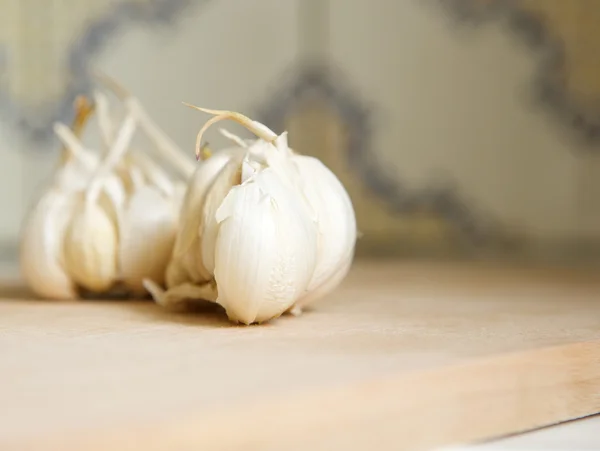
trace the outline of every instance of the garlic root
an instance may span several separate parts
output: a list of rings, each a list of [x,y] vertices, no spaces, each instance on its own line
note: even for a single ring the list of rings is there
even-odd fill
[[[212,302],[216,301],[217,296],[215,287],[209,283],[198,285],[188,283],[184,283],[168,290],[163,289],[151,279],[144,279],[143,284],[146,289],[151,295],[157,304],[163,307],[170,308],[184,303],[189,300],[200,300]]]

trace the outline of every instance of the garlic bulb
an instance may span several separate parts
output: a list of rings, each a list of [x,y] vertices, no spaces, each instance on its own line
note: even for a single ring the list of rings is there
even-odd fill
[[[163,284],[167,265],[173,248],[183,194],[182,186],[173,182],[165,172],[146,155],[137,152],[129,156],[131,138],[139,122],[135,114],[129,113],[118,133],[114,134],[112,124],[101,96],[97,96],[105,144],[110,146],[105,157],[85,191],[65,238],[65,259],[67,267],[75,282],[86,289],[96,292],[106,292],[117,284],[122,284],[131,295],[142,295],[147,292],[142,283],[144,278],[149,277]],[[86,262],[75,267],[77,261]]]
[[[21,242],[21,266],[26,281],[37,295],[47,298],[60,299],[77,297],[81,288],[100,294],[118,287],[124,287],[130,295],[143,295],[147,293],[142,283],[143,279],[149,277],[163,284],[166,268],[171,256],[188,179],[195,168],[191,159],[187,159],[149,118],[137,101],[137,111],[128,111],[118,131],[114,126],[108,107],[108,99],[101,93],[95,92],[95,103],[104,149],[103,157],[85,148],[76,135],[77,127],[72,130],[61,124],[55,124],[55,132],[65,146],[63,157],[52,184],[31,211],[24,224]],[[160,154],[171,159],[178,175],[173,178],[147,154],[131,148],[131,140],[138,126],[153,138]]]
[[[341,282],[351,265],[356,237],[356,222],[351,201],[342,185],[332,172],[316,159],[295,154],[287,145],[287,133],[278,136],[265,126],[238,113],[195,108],[214,115],[198,133],[196,156],[200,156],[202,135],[209,126],[225,119],[232,119],[243,125],[258,136],[257,140],[242,140],[227,132],[222,132],[236,143],[237,147],[204,157],[188,188],[173,256],[167,272],[167,291],[163,290],[149,279],[144,283],[159,304],[166,306],[176,304],[186,299],[200,299],[217,302],[224,307],[231,321],[247,324],[264,322],[301,307],[327,294]]]

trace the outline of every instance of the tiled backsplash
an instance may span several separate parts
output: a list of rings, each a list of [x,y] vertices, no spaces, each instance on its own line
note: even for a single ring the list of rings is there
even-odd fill
[[[0,80],[2,191],[12,193],[1,198],[0,240],[15,241],[21,216],[56,159],[56,144],[49,132],[54,119],[70,120],[69,106],[76,92],[90,89],[89,69],[97,67],[117,78],[138,95],[158,122],[191,154],[196,132],[204,117],[181,106],[182,100],[210,107],[233,109],[255,115],[277,130],[289,129],[291,144],[301,152],[317,155],[340,176],[353,198],[361,231],[360,254],[461,256],[467,254],[521,257],[600,259],[600,56],[593,46],[600,34],[592,17],[600,17],[600,4],[583,0],[529,0],[505,2],[497,0],[103,0],[88,1],[0,0],[0,65],[8,69]],[[221,143],[215,132],[208,137],[213,145]]]

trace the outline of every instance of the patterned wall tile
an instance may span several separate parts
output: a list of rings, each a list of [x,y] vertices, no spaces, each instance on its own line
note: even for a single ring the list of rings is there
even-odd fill
[[[19,128],[25,136],[41,143],[52,137],[52,123],[57,120],[70,121],[73,113],[72,102],[77,95],[89,92],[92,85],[91,72],[95,57],[110,44],[115,36],[134,25],[145,27],[172,27],[190,6],[207,3],[211,0],[93,0],[85,2],[49,2],[45,0],[31,0],[24,2],[1,0],[0,8],[4,12],[0,18],[0,69],[4,76],[0,80],[0,119]],[[49,84],[43,85],[50,78]]]
[[[459,24],[476,27],[498,22],[517,36],[521,42],[533,51],[538,64],[531,87],[536,100],[576,137],[587,143],[586,150],[596,150],[600,141],[600,57],[600,34],[597,29],[600,18],[600,3],[584,0],[462,0],[434,0],[437,5]]]
[[[285,130],[289,119],[306,107],[314,106],[324,109],[331,109],[340,121],[347,132],[346,147],[335,151],[341,152],[352,178],[358,178],[367,191],[349,190],[360,215],[360,204],[373,204],[375,199],[383,200],[384,215],[401,220],[414,220],[424,214],[437,219],[442,227],[450,227],[454,233],[444,238],[456,240],[467,247],[489,245],[500,237],[499,224],[490,217],[467,203],[453,183],[441,183],[437,179],[423,188],[412,188],[403,181],[401,173],[390,174],[373,151],[371,139],[373,131],[373,116],[377,114],[377,107],[364,101],[359,93],[351,87],[339,68],[326,63],[306,63],[293,68],[276,89],[276,94],[266,103],[258,109],[261,120],[278,132]],[[405,240],[411,240],[411,236],[406,236],[406,229],[399,226],[394,237],[385,236],[386,240],[397,240],[399,244],[405,245]],[[344,178],[345,167],[339,166],[330,168]],[[323,154],[331,149],[317,152],[317,156],[327,161],[327,156]],[[370,219],[359,216],[359,226]],[[298,149],[304,153],[316,153],[311,149]],[[304,129],[305,134],[316,131]],[[294,140],[293,134],[290,138],[293,146]]]

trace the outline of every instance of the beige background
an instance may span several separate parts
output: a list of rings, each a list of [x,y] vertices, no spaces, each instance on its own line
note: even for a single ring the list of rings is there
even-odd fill
[[[361,252],[451,252],[454,256],[473,246],[438,210],[402,215],[393,212],[392,206],[401,192],[418,204],[424,197],[422,191],[449,184],[455,188],[455,197],[466,205],[489,236],[478,250],[496,254],[512,243],[511,254],[566,258],[567,253],[583,258],[582,250],[593,256],[600,237],[600,155],[596,145],[583,144],[556,115],[534,103],[533,92],[543,50],[533,50],[505,23],[502,12],[474,27],[462,25],[434,0],[331,0],[328,17],[322,2],[293,0],[196,0],[167,28],[132,20],[112,35],[110,41],[93,59],[93,64],[116,77],[138,95],[149,110],[180,145],[191,152],[195,134],[204,117],[179,105],[182,100],[210,107],[237,109],[250,114],[272,107],[304,58],[321,58],[334,72],[323,71],[341,95],[370,113],[372,139],[360,150],[382,175],[393,181],[390,195],[376,194],[360,166],[349,166],[348,133],[363,126],[336,112],[328,98],[286,112],[284,123],[290,130],[292,143],[302,151],[317,154],[340,175],[352,195],[364,237],[359,245]],[[66,95],[68,51],[91,24],[110,15],[119,3],[152,3],[152,0],[100,0],[88,1],[0,0],[0,48],[9,49],[0,60],[8,69],[0,87],[9,94],[11,105],[20,105],[41,122],[51,114],[53,104]],[[55,142],[34,142],[7,120],[13,107],[7,107],[4,127],[0,121],[0,180],[2,184],[0,242],[15,241],[22,215],[51,169],[57,154]],[[563,76],[568,93],[593,115],[597,89],[597,53],[590,45],[594,21],[581,22],[581,18],[599,15],[600,5],[582,0],[565,2],[531,0],[517,3],[519,8],[544,18],[547,28],[568,52]],[[463,0],[466,5],[478,4],[478,0]]]

